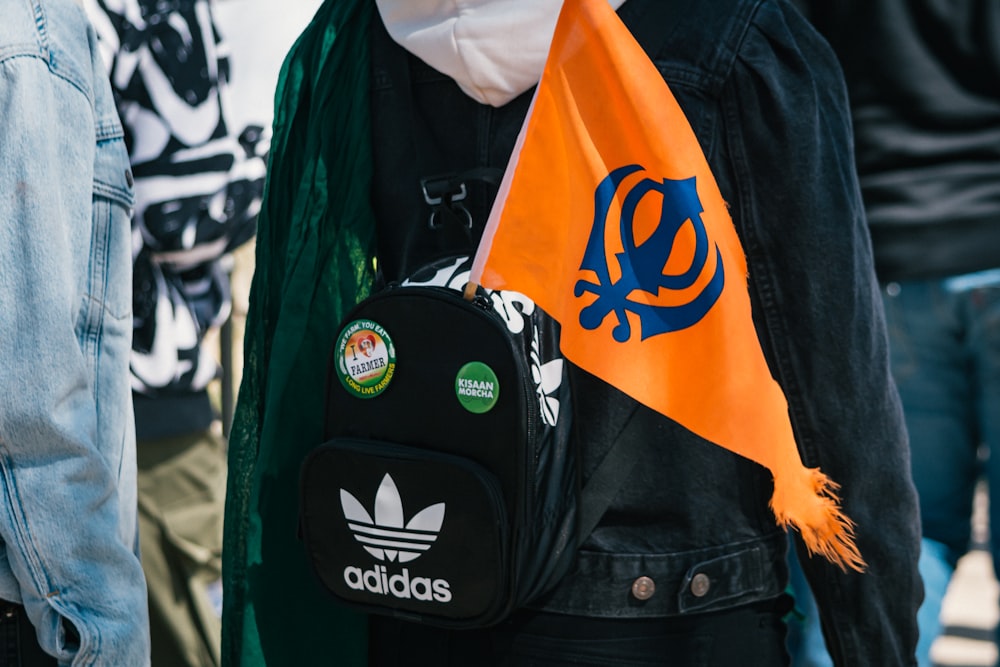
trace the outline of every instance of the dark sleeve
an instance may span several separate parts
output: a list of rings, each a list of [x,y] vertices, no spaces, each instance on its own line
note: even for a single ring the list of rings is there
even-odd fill
[[[754,317],[770,367],[786,393],[795,434],[805,465],[819,468],[837,483],[845,512],[856,524],[857,544],[868,566],[864,573],[844,572],[817,556],[809,557],[798,539],[796,545],[819,608],[828,647],[838,666],[855,667],[915,664],[916,612],[923,595],[918,571],[919,533],[916,497],[910,478],[908,445],[899,400],[889,372],[886,331],[852,151],[852,132],[843,77],[832,53],[799,13],[786,4],[764,4],[740,51],[724,98],[730,191],[725,190],[748,255]]]

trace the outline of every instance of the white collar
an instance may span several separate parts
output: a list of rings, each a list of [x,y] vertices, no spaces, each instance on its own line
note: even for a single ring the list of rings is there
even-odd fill
[[[376,0],[376,4],[389,33],[396,42],[434,68],[453,78],[463,91],[478,102],[500,107],[538,83],[563,0]],[[608,0],[611,6],[617,10],[626,0]]]

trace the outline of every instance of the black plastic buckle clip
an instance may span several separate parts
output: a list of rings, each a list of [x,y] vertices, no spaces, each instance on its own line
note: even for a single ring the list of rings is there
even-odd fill
[[[432,209],[428,222],[430,229],[437,229],[444,225],[441,221],[442,215],[455,219],[471,230],[472,226],[472,215],[461,202],[466,199],[468,192],[465,183],[453,176],[434,176],[421,179],[421,188],[425,201]]]

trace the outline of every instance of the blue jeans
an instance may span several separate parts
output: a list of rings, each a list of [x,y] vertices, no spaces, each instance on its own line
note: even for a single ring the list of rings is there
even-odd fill
[[[930,667],[930,647],[941,630],[940,615],[942,602],[958,560],[968,550],[971,539],[971,518],[976,483],[984,474],[990,486],[990,534],[1000,537],[1000,269],[942,279],[885,284],[883,294],[890,340],[891,367],[901,396],[910,441],[912,474],[919,496],[923,535],[919,569],[925,585],[925,600],[919,611],[920,640],[917,649],[918,665]],[[805,616],[801,626],[793,628],[795,664],[810,667],[832,664],[826,655],[815,607],[803,579],[796,580],[793,560],[793,585],[798,607]],[[995,570],[1000,577],[1000,539],[995,539],[991,548]],[[999,454],[982,461],[983,446]]]
[[[820,624],[816,602],[812,595],[797,556],[793,548],[789,548],[788,554],[790,583],[790,591],[794,600],[794,612],[788,616],[788,634],[787,643],[793,667],[833,667],[832,659],[827,651]]]
[[[795,553],[789,549],[790,590],[795,601],[795,609],[788,622],[788,647],[793,667],[833,667],[833,661],[827,650],[820,623],[816,604]],[[945,556],[946,548],[942,543],[923,538],[918,566],[925,588],[925,597],[919,609],[917,618],[920,634],[916,650],[919,667],[934,667],[929,652],[941,629],[940,615],[943,599],[949,582],[955,568]]]
[[[926,651],[940,629],[938,614],[952,571],[970,546],[972,509],[976,483],[984,473],[990,488],[990,534],[1000,537],[1000,269],[938,280],[890,283],[884,287],[884,299],[890,338],[891,365],[900,393],[910,438],[913,478],[918,491],[924,541],[920,566],[925,585],[926,600],[919,617],[922,640],[918,648]],[[995,570],[1000,573],[1000,540],[994,540],[992,551]],[[984,468],[981,455],[984,446],[999,454],[987,458]],[[922,664],[931,664],[926,653],[918,656]]]
[[[953,567],[970,544],[972,504],[976,482],[985,471],[988,481],[1000,474],[1000,456],[992,457],[983,470],[979,452],[984,445],[1000,451],[1000,269],[941,280],[889,283],[884,290],[893,374],[899,388],[909,433],[914,481],[918,489],[924,536],[948,547],[945,556]],[[991,526],[993,535],[1000,535],[1000,481],[991,485]],[[995,565],[1000,566],[1000,552],[993,550]]]

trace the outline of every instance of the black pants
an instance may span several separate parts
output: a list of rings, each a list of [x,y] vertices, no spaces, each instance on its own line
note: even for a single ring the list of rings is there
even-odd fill
[[[29,620],[22,605],[0,600],[0,667],[57,667],[57,660],[43,651],[39,645],[34,627]]]
[[[653,619],[609,619],[574,617],[543,613],[519,612],[511,620],[488,630],[450,632],[382,618],[372,618],[369,646],[371,667],[465,666],[500,667],[731,667],[735,665],[750,667],[784,667],[790,663],[785,644],[785,624],[783,618],[790,608],[790,598],[782,596],[774,600],[717,612]]]

